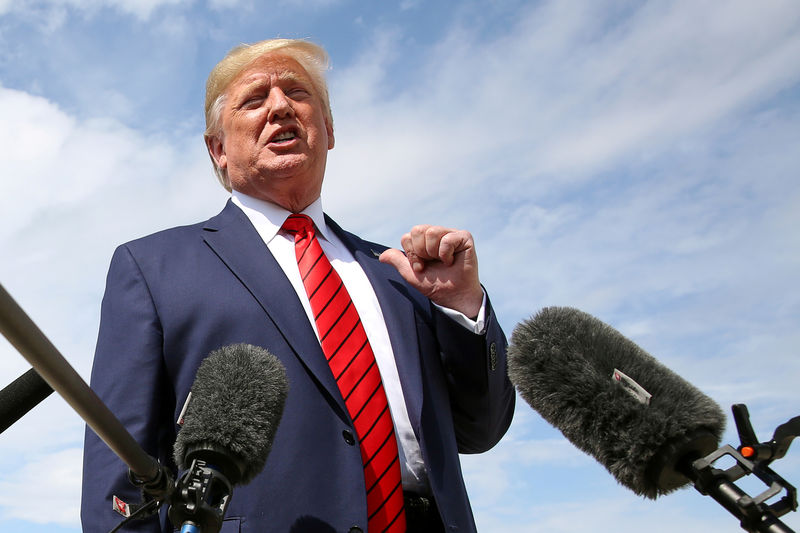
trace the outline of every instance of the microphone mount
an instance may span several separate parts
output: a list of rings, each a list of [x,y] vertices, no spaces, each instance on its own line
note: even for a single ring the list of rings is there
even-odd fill
[[[759,442],[752,427],[747,408],[744,404],[737,404],[731,407],[741,443],[737,449],[727,444],[710,454],[691,463],[687,475],[701,494],[710,496],[740,520],[741,527],[748,532],[781,533],[795,533],[778,519],[791,511],[796,511],[798,505],[796,488],[767,466],[773,461],[784,457],[793,439],[800,434],[800,415],[777,427],[772,440]],[[734,482],[752,473],[768,487],[764,491],[754,497],[741,490]],[[713,466],[715,462],[726,456],[732,458],[736,464],[726,469],[720,469]],[[782,493],[782,497],[773,503],[767,502]]]
[[[175,483],[169,469],[162,467],[154,479],[141,480],[129,469],[128,476],[130,482],[141,489],[143,497],[142,503],[120,502],[127,512],[122,513],[126,518],[109,533],[114,533],[131,521],[145,519],[157,513],[164,504],[168,505],[168,516],[173,525],[181,528],[180,533],[210,533],[219,532],[231,498],[233,482],[223,473],[230,468],[194,456],[189,467]],[[226,464],[229,459],[221,453],[209,457],[222,460]]]
[[[225,513],[229,504],[232,491],[232,485],[228,478],[218,469],[203,459],[193,458],[191,464],[178,481],[175,493],[168,515],[173,525],[181,527],[181,533],[188,533],[220,531]]]

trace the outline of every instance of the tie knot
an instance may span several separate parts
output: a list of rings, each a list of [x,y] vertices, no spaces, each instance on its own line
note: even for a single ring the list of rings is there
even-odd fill
[[[300,214],[291,214],[287,218],[282,226],[282,229],[288,232],[302,236],[309,234],[313,234],[313,229],[314,227],[313,222],[309,216]]]

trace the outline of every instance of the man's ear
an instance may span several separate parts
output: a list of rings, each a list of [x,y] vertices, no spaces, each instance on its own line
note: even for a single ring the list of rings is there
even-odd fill
[[[328,150],[333,149],[335,142],[333,127],[329,122],[329,121],[326,117],[324,121],[328,138]]]
[[[225,169],[227,166],[227,157],[225,153],[224,144],[218,136],[214,135],[205,135],[204,137],[208,151],[212,159],[220,169]]]

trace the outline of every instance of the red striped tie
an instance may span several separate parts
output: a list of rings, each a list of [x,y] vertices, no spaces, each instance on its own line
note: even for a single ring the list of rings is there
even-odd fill
[[[392,420],[377,364],[360,319],[351,299],[339,276],[324,254],[316,237],[313,222],[308,216],[291,214],[283,225],[283,229],[294,234],[296,256],[301,276],[313,311],[322,348],[346,405],[359,439],[366,486],[369,532],[404,532],[406,527],[398,452]]]

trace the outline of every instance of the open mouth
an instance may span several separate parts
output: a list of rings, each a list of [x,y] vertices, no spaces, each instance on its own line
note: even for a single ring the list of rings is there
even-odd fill
[[[287,130],[279,133],[270,139],[270,143],[280,144],[284,144],[290,142],[296,138],[297,136],[295,132],[291,130]]]

